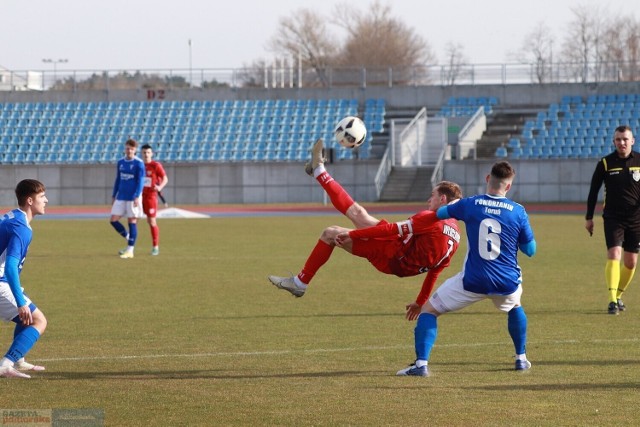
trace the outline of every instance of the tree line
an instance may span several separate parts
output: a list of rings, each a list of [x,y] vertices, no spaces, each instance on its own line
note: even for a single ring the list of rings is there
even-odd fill
[[[392,69],[396,75],[394,80],[402,82],[404,73],[412,73],[438,65],[438,59],[428,41],[394,14],[391,6],[376,0],[367,7],[361,10],[348,3],[338,4],[328,17],[309,8],[301,8],[280,19],[276,32],[267,43],[266,49],[272,57],[281,58],[280,66],[289,68],[305,86],[329,86],[336,77],[328,75],[332,70],[340,69],[342,78],[350,79],[349,72],[359,73],[361,69],[382,70]],[[524,36],[520,51],[507,54],[516,63],[531,64],[531,81],[540,84],[554,81],[554,73],[560,72],[577,82],[598,81],[614,74],[618,81],[640,81],[640,22],[632,15],[612,16],[601,6],[581,5],[571,9],[573,18],[565,27],[564,38],[556,40],[546,23],[540,21]],[[69,77],[53,83],[53,89],[100,89],[163,88],[189,88],[192,84],[185,77],[123,72],[116,75],[94,75],[81,82]],[[454,84],[462,77],[470,65],[463,46],[458,43],[449,42],[445,47],[443,58],[439,61],[445,83]],[[243,67],[239,74],[239,81],[242,86],[264,86],[273,61],[257,59],[251,64]],[[228,85],[213,80],[199,82],[198,87],[207,88]],[[430,84],[428,75],[420,82]]]

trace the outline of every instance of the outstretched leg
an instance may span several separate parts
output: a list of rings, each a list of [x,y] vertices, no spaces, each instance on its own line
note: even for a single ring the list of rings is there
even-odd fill
[[[322,234],[305,263],[302,269],[297,275],[288,277],[272,276],[268,277],[270,282],[277,287],[281,289],[286,290],[297,297],[303,296],[309,284],[317,272],[329,259],[335,247],[334,241],[336,235],[348,229],[337,226],[332,226],[325,229]],[[349,253],[351,248],[345,248]]]
[[[311,169],[311,175],[316,179],[326,192],[332,204],[337,210],[350,219],[356,228],[361,228],[373,226],[379,223],[379,220],[369,214],[361,205],[354,201],[347,191],[324,168],[323,140],[317,140],[312,149],[312,158],[311,163],[306,165],[306,170]]]

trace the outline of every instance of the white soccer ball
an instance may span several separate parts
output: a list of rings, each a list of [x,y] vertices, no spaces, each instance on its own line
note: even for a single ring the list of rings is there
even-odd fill
[[[346,148],[354,148],[360,146],[365,140],[367,134],[367,130],[363,122],[360,118],[353,116],[348,116],[339,121],[335,131],[335,136],[340,145]]]

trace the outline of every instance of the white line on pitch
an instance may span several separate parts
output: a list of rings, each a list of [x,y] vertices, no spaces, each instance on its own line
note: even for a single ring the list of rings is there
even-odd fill
[[[267,356],[300,353],[312,354],[319,353],[391,350],[411,348],[414,346],[406,345],[399,345],[397,346],[369,346],[354,348],[318,349],[283,350],[245,352],[223,352],[180,354],[127,355],[119,356],[93,356],[34,359],[35,362],[48,362],[81,361],[150,359],[175,358],[229,357],[230,356]],[[549,345],[591,343],[604,343],[606,344],[628,342],[629,343],[640,341],[640,338],[630,338],[628,339],[604,339],[578,340],[574,339],[568,340],[554,340],[541,342],[529,341],[527,345]],[[486,343],[440,344],[436,344],[436,348],[450,348],[471,347],[505,345],[505,342],[484,342]]]

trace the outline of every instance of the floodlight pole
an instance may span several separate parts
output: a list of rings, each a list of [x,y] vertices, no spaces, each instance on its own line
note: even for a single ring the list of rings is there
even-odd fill
[[[56,60],[48,58],[46,59],[42,59],[42,62],[46,63],[50,63],[53,64],[53,74],[54,78],[52,87],[53,85],[54,87],[57,80],[57,64],[60,63],[66,63],[70,61],[67,59],[58,59]]]
[[[188,39],[189,53],[189,79],[190,87],[193,87],[192,70],[192,40],[190,39]]]

